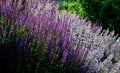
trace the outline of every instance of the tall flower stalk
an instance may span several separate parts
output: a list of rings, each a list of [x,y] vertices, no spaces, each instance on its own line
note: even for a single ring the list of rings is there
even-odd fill
[[[70,25],[68,24],[69,22],[68,20],[59,16],[56,16],[58,13],[56,6],[54,2],[52,3],[46,2],[44,1],[32,4],[31,2],[28,2],[27,6],[26,4],[24,10],[21,10],[21,7],[17,6],[16,2],[10,3],[6,0],[7,1],[3,1],[1,11],[0,9],[1,18],[2,22],[0,23],[1,25],[1,30],[2,32],[0,34],[0,57],[1,69],[5,68],[7,70],[3,72],[18,72],[41,73],[54,73],[59,72],[59,73],[63,72],[65,73],[80,72],[81,70],[85,72],[87,71],[87,67],[85,70],[82,63],[78,63],[82,60],[80,58],[82,53],[85,54],[84,50],[78,48],[74,49],[74,43],[71,33]],[[40,5],[44,7],[42,7],[38,6]],[[50,9],[48,8],[49,6],[50,8]]]

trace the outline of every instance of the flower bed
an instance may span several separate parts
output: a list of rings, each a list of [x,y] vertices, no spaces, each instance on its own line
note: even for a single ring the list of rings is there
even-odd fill
[[[79,17],[75,15],[71,15],[65,11],[61,11],[61,12],[57,11],[58,7],[55,2],[37,1],[33,3],[34,2],[28,1],[27,3],[22,10],[23,6],[18,6],[17,7],[16,2],[10,3],[6,0],[7,1],[3,1],[0,14],[1,14],[0,19],[0,70],[6,69],[5,73],[10,73],[14,72],[19,73],[57,73],[55,72],[62,73],[74,73],[72,72],[79,73],[119,73],[120,63],[120,47],[120,42],[116,42],[116,36],[113,36],[114,33],[107,31],[102,31],[101,32],[102,28],[97,26],[92,26],[91,23],[87,22]]]

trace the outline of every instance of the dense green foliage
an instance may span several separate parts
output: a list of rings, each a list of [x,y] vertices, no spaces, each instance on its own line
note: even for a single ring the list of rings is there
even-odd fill
[[[73,12],[77,12],[75,13],[80,14],[81,17],[84,17],[93,22],[97,22],[101,23],[104,29],[109,28],[111,30],[115,30],[117,34],[118,33],[120,34],[119,30],[120,26],[120,3],[119,5],[120,1],[118,0],[69,0],[63,5],[68,6],[67,10],[73,13]]]

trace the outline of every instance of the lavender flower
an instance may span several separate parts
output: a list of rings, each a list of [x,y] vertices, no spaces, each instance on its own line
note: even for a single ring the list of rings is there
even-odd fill
[[[90,70],[90,72],[96,72],[96,73],[101,71],[101,69],[104,73],[109,71],[113,66],[114,65],[115,65],[113,61],[114,58],[116,58],[115,62],[118,62],[119,56],[119,49],[118,45],[119,46],[116,42],[116,37],[118,36],[113,36],[114,34],[114,32],[110,32],[110,33],[109,35],[109,30],[106,30],[102,31],[102,28],[94,25],[89,22],[87,22],[84,20],[79,18],[78,16],[74,15],[71,16],[70,14],[64,11],[65,12],[62,12],[56,11],[56,14],[54,14],[57,21],[57,18],[59,18],[59,22],[61,18],[61,20],[66,20],[66,23],[70,25],[67,26],[71,28],[69,29],[70,33],[72,34],[70,34],[76,45],[74,47],[75,51],[76,49],[80,48],[79,49],[76,53],[77,55],[76,59],[75,60],[81,59],[82,58],[86,59],[85,61],[86,65],[85,63],[86,68],[88,66]],[[78,51],[81,50],[83,50],[83,56],[79,56],[79,52]],[[108,58],[109,55],[113,55],[113,56],[110,60]],[[66,59],[66,56],[69,54],[67,53],[63,54],[65,55],[64,59]],[[86,51],[87,50],[88,55],[84,54]],[[115,45],[116,44],[116,48],[115,50],[115,46],[113,48],[112,46]],[[48,14],[50,14],[46,12],[51,10],[49,10],[44,11]],[[108,65],[103,65],[106,63],[106,61]],[[79,47],[77,48],[77,47],[79,43]],[[107,59],[109,60],[109,62],[107,62]],[[64,26],[64,24],[61,25]],[[64,21],[60,21],[62,22]],[[79,42],[80,40],[80,44]],[[68,51],[67,49],[66,51]],[[80,58],[78,57],[82,57]],[[38,14],[39,16],[39,13]],[[102,65],[104,66],[101,66]]]
[[[84,66],[89,66],[90,72],[93,73],[97,73],[102,71],[102,73],[109,73],[111,69],[112,71],[115,64],[116,65],[117,61],[118,63],[120,59],[119,58],[120,54],[119,56],[120,51],[119,46],[120,46],[119,44],[120,42],[118,41],[116,41],[116,37],[118,36],[114,36],[114,30],[113,32],[109,32],[109,30],[103,30],[102,32],[102,28],[94,25],[89,22],[84,21],[86,20],[81,20],[80,18],[75,15],[74,18],[70,19],[70,16],[69,18],[71,22],[69,22],[71,26],[71,30],[73,30],[72,33],[72,35],[76,43],[78,43],[79,42],[78,40],[80,39],[80,47],[82,48],[86,46],[84,45],[88,45],[86,47],[88,51],[88,53],[86,59],[86,65]],[[119,69],[118,71],[114,71],[113,73],[119,73]]]

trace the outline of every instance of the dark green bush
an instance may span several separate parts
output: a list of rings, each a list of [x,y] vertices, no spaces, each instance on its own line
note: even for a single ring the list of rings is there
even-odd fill
[[[86,18],[94,23],[94,22],[98,22],[101,23],[104,29],[109,28],[111,30],[115,30],[117,34],[118,33],[120,34],[119,30],[120,26],[120,3],[119,5],[120,1],[118,0],[69,0],[68,2],[64,2],[66,3],[63,5],[68,6],[67,10],[73,13],[73,12],[77,12],[75,13],[80,14],[81,17],[85,17]]]

